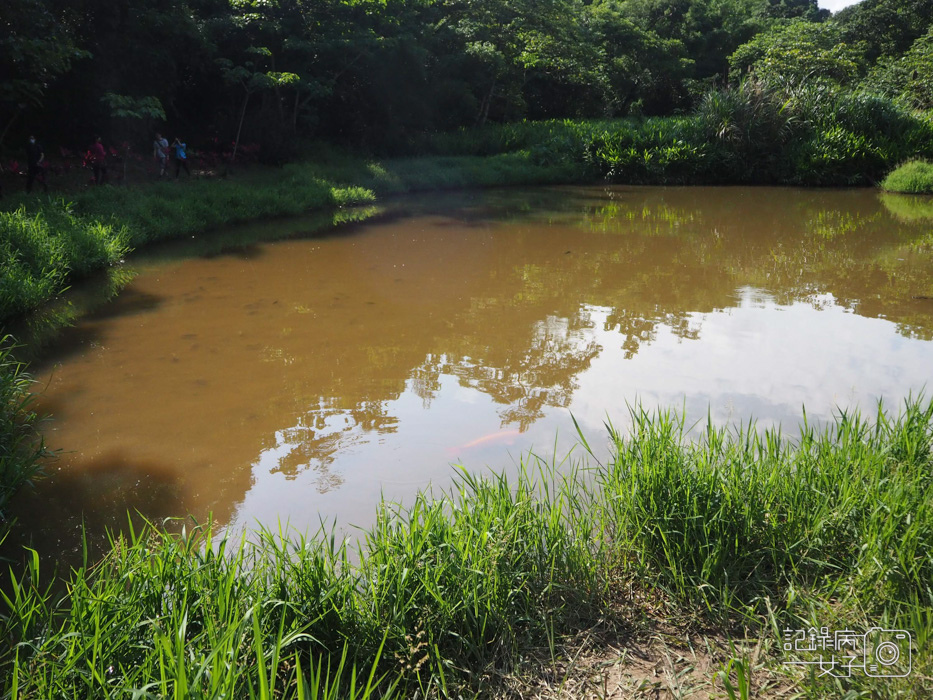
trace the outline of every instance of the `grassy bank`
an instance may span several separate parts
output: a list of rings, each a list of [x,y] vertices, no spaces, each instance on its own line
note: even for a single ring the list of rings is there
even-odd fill
[[[291,164],[279,169],[248,173],[238,178],[160,182],[138,188],[102,187],[76,193],[68,199],[43,196],[6,198],[6,211],[0,211],[0,322],[33,310],[91,272],[116,263],[132,249],[155,241],[192,235],[231,223],[304,213],[371,202],[378,196],[425,189],[522,184],[541,184],[580,180],[582,170],[578,163],[537,164],[520,152],[487,157],[436,157],[417,159],[399,159],[386,164],[345,156],[320,163]]]
[[[279,533],[257,534],[250,544],[215,540],[204,528],[173,535],[154,527],[118,540],[105,560],[73,572],[64,597],[52,594],[36,563],[16,584],[3,619],[5,695],[17,697],[288,697],[366,696],[369,691],[410,696],[503,694],[515,678],[547,666],[571,677],[571,664],[554,665],[564,642],[583,629],[609,646],[620,644],[619,629],[629,638],[676,619],[678,631],[715,630],[723,639],[757,639],[755,659],[734,647],[719,665],[718,692],[749,685],[752,696],[770,681],[806,690],[811,695],[870,693],[874,697],[933,692],[933,592],[933,403],[910,401],[897,417],[881,411],[871,420],[843,413],[824,431],[805,426],[793,441],[773,432],[709,428],[699,441],[686,440],[683,423],[676,415],[635,413],[631,436],[610,433],[614,456],[607,465],[527,460],[518,479],[462,475],[452,493],[421,496],[407,509],[384,504],[356,554],[327,535],[292,543]],[[911,672],[907,678],[828,678],[783,665],[782,630],[813,626],[838,630],[905,629],[912,633]]]

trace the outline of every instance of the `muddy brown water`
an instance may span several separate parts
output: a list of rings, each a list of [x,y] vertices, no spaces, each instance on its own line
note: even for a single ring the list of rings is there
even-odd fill
[[[605,445],[605,420],[625,430],[629,404],[684,410],[689,424],[710,415],[719,424],[756,421],[794,433],[804,405],[811,420],[829,419],[837,406],[872,410],[880,397],[891,407],[930,384],[933,363],[933,222],[869,191],[810,191],[758,188],[594,188],[517,190],[413,197],[388,204],[369,221],[306,236],[305,220],[277,221],[234,229],[136,254],[129,263],[137,275],[115,300],[90,313],[57,339],[33,368],[42,394],[40,408],[54,416],[44,427],[48,444],[63,451],[45,479],[16,502],[21,531],[44,551],[74,551],[82,525],[93,535],[124,525],[128,508],[152,519],[189,515],[237,527],[315,527],[321,520],[370,525],[379,496],[405,501],[425,487],[449,484],[455,468],[510,470],[524,453],[564,456],[577,442],[571,413],[595,446]]]

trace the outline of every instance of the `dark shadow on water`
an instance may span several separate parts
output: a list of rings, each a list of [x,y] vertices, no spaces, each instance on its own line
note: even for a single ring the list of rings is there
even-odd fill
[[[165,301],[162,297],[142,292],[130,286],[109,303],[100,306],[89,313],[86,317],[88,321],[103,320],[109,320],[124,316],[133,315],[154,311]]]
[[[231,256],[254,261],[264,254],[262,244],[291,239],[342,237],[355,234],[358,229],[357,225],[365,222],[382,221],[385,211],[382,207],[362,206],[323,212],[316,212],[296,217],[276,218],[240,224],[233,224],[214,230],[203,232],[189,238],[169,240],[148,246],[134,254],[134,259],[146,263],[159,263],[198,257],[208,259]]]
[[[29,371],[35,376],[49,367],[50,363],[61,363],[75,357],[89,347],[106,341],[105,326],[102,322],[124,316],[153,312],[165,301],[160,297],[129,288],[114,300],[98,299],[90,310],[79,305],[70,307],[71,313],[34,320],[32,327],[26,326],[24,335],[12,334],[22,346],[18,359],[29,363]],[[79,320],[83,323],[74,326]]]
[[[204,259],[213,259],[228,256],[237,258],[243,260],[255,260],[262,256],[263,250],[259,244],[246,244],[245,245],[232,247],[221,251],[212,252],[206,252],[200,256]]]
[[[28,547],[39,552],[49,582],[53,570],[63,573],[82,564],[85,533],[90,561],[96,561],[108,549],[108,533],[127,532],[129,512],[137,530],[145,518],[154,522],[166,514],[180,511],[182,499],[178,483],[161,464],[141,462],[121,453],[110,453],[83,465],[80,471],[60,471],[54,459],[46,467],[46,474],[32,486],[24,488],[16,497],[8,514],[14,523],[7,539],[0,547],[0,557],[11,562],[15,571],[19,571],[26,553],[23,548]]]
[[[98,314],[97,318],[111,318],[119,313],[110,310],[109,303],[127,287],[136,275],[135,271],[123,266],[110,268],[86,278],[59,298],[52,301],[29,314],[16,319],[6,325],[4,332],[12,335],[20,346],[16,353],[17,359],[30,363],[41,361],[49,346],[60,341],[64,332],[73,328],[79,320]],[[99,340],[99,329],[86,327],[69,341],[61,343],[62,355],[66,358],[82,342],[87,343]],[[138,298],[134,299],[130,289],[120,299],[126,298],[129,304],[154,309],[162,301],[155,298],[144,300]],[[122,313],[128,313],[132,310],[124,305]]]

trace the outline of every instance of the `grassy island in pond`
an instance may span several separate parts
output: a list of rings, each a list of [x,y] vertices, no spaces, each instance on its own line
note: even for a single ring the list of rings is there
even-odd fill
[[[911,161],[897,168],[886,177],[881,184],[881,188],[889,192],[911,194],[933,194],[933,163],[922,161]]]
[[[612,459],[603,466],[581,459],[555,464],[528,457],[517,479],[463,475],[451,493],[420,495],[409,509],[383,504],[375,526],[361,537],[358,550],[326,533],[294,543],[282,533],[260,532],[247,543],[213,539],[205,527],[174,535],[152,526],[118,539],[105,559],[72,572],[65,597],[36,563],[13,583],[2,623],[4,692],[17,697],[311,697],[465,696],[544,691],[540,678],[585,692],[606,669],[663,629],[667,653],[684,653],[690,638],[714,640],[704,654],[710,672],[688,677],[702,695],[750,688],[749,697],[793,686],[817,696],[845,692],[889,698],[903,692],[933,693],[931,645],[933,558],[933,403],[910,400],[896,417],[880,409],[871,420],[843,412],[823,431],[804,426],[794,441],[775,433],[707,427],[698,440],[689,440],[677,414],[633,412],[634,428],[626,438],[611,431]],[[910,630],[897,677],[819,677],[799,671],[782,648],[784,631],[810,628]]]

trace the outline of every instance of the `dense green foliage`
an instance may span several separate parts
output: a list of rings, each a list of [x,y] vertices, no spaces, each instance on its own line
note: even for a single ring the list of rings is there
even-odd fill
[[[35,561],[13,588],[2,632],[17,644],[2,656],[6,689],[28,697],[123,697],[134,691],[160,697],[270,697],[260,687],[303,698],[298,683],[329,688],[348,683],[346,668],[353,664],[420,696],[478,690],[488,670],[506,671],[529,649],[604,616],[632,614],[611,604],[632,587],[664,596],[670,609],[726,625],[737,621],[766,636],[786,625],[802,628],[818,619],[839,629],[863,629],[873,621],[912,630],[917,644],[910,687],[930,691],[930,581],[933,577],[933,506],[929,498],[933,460],[933,404],[910,400],[896,419],[880,410],[874,422],[843,413],[822,432],[806,426],[793,443],[776,433],[708,427],[699,441],[688,440],[677,415],[636,412],[630,438],[611,433],[614,457],[604,468],[527,461],[517,480],[463,475],[456,490],[439,496],[421,495],[409,509],[382,505],[376,525],[362,537],[358,556],[326,534],[296,543],[279,534],[262,533],[253,545],[201,540],[202,531],[173,535],[152,527],[118,540],[102,563],[73,572],[65,599],[46,588]],[[883,694],[905,689],[893,678],[847,680],[855,691],[863,684]],[[822,681],[810,679],[817,695]]]
[[[291,157],[303,136],[398,152],[413,134],[522,119],[585,118],[683,113],[696,106],[709,89],[739,82],[749,71],[759,80],[788,86],[821,79],[837,84],[869,84],[890,94],[922,92],[925,43],[933,15],[931,0],[865,0],[832,18],[812,0],[547,0],[398,0],[388,3],[371,0],[158,0],[6,0],[0,26],[0,147],[19,161],[24,136],[35,131],[46,144],[83,150],[97,132],[125,158],[133,152],[149,155],[155,128],[186,135],[197,147],[230,159],[241,141],[259,144],[266,159],[278,161]]]
[[[906,53],[900,56],[883,58],[876,64],[867,77],[865,83],[867,88],[884,95],[901,99],[905,102],[919,109],[929,110],[933,109],[933,28],[928,33],[917,39]]]
[[[750,73],[758,80],[773,86],[796,87],[815,83],[844,84],[852,82],[858,75],[860,55],[857,49],[842,42],[842,29],[834,23],[818,24],[801,20],[778,24],[771,31],[760,34],[736,50],[729,58],[731,69],[740,75]]]
[[[881,184],[883,189],[892,192],[915,194],[933,194],[933,163],[922,161],[911,161],[899,167],[888,175]]]

